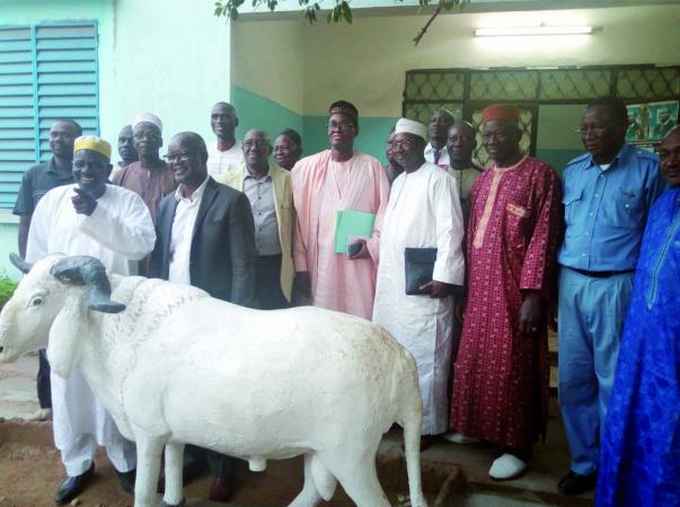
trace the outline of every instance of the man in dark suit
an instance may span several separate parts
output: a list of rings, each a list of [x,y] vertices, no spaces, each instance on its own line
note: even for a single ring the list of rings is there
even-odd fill
[[[253,220],[248,199],[244,194],[214,181],[207,173],[207,150],[204,140],[196,133],[184,132],[174,136],[169,145],[166,158],[178,184],[177,190],[162,199],[158,212],[156,245],[151,257],[150,276],[195,286],[208,292],[213,297],[244,306],[255,306],[255,259],[256,255]],[[209,456],[215,468],[216,475],[210,491],[210,501],[226,501],[230,495],[231,464],[229,458],[187,445],[189,463],[205,464]],[[185,467],[185,476],[195,474],[195,467]]]

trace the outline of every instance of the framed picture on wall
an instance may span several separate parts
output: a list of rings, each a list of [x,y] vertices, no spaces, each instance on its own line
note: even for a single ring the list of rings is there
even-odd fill
[[[632,144],[638,145],[645,148],[650,147],[662,140],[678,122],[679,101],[664,101],[662,102],[654,102],[642,104],[634,104],[627,106],[629,121],[629,126],[626,135],[626,141]]]

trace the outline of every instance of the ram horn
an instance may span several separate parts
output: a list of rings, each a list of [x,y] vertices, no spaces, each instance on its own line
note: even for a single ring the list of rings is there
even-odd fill
[[[63,284],[88,286],[87,305],[90,310],[106,313],[119,313],[126,309],[125,305],[111,300],[111,286],[104,266],[98,259],[88,256],[71,256],[63,259],[54,264],[49,272]]]
[[[27,262],[15,253],[10,253],[9,258],[12,264],[19,270],[26,275],[31,269],[33,264]]]

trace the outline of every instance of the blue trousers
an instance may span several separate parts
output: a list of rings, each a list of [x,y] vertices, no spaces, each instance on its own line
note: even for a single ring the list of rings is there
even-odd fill
[[[613,384],[621,331],[627,310],[633,282],[633,272],[604,278],[589,277],[563,266],[560,274],[558,328],[559,334],[559,398],[563,420],[572,458],[571,470],[578,474],[589,475],[598,469],[600,433],[603,429],[607,406]]]

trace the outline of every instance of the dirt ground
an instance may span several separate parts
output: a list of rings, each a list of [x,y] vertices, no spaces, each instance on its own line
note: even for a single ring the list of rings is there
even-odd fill
[[[63,470],[58,452],[53,447],[50,423],[30,423],[13,421],[0,423],[0,507],[46,507],[55,505],[53,498],[59,483],[63,478]],[[303,466],[301,457],[291,460],[269,462],[267,470],[261,473],[249,472],[246,462],[239,462],[236,472],[236,491],[232,501],[235,507],[266,507],[285,506],[301,491],[303,479]],[[78,505],[85,507],[132,507],[132,498],[121,491],[114,472],[105,455],[104,449],[100,449],[96,459],[96,472],[94,480],[80,497]],[[396,458],[381,468],[381,482],[388,491],[391,486],[399,490],[406,481],[400,457]],[[206,477],[185,487],[185,495],[190,499],[207,498],[211,478]],[[322,505],[331,507],[350,507],[354,505],[339,487],[332,501]],[[436,490],[441,480],[425,474],[425,489]],[[387,493],[394,505],[405,505],[405,496],[398,493]],[[208,505],[198,501],[191,503],[192,507]]]

